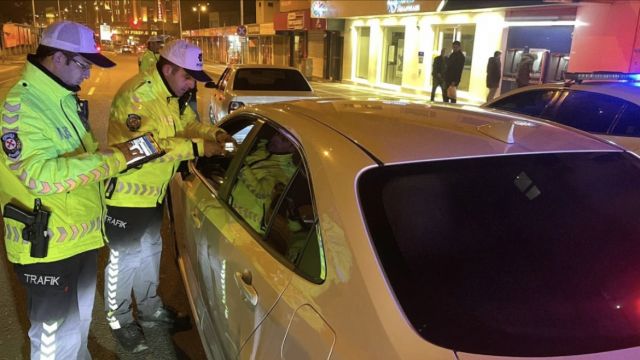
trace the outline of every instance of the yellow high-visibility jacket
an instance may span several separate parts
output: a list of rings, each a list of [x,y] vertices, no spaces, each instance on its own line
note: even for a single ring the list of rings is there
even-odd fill
[[[149,132],[153,134],[155,139],[166,152],[164,156],[145,164],[137,171],[123,174],[114,179],[115,183],[112,194],[107,196],[107,204],[111,206],[126,207],[154,207],[163,200],[169,182],[181,161],[192,159],[198,154],[204,155],[204,139],[215,141],[216,133],[221,130],[216,127],[199,123],[196,119],[194,112],[188,107],[182,116],[180,115],[178,100],[167,88],[157,69],[147,72],[142,72],[125,82],[116,95],[111,107],[108,131],[108,144],[120,143],[130,138]]]
[[[25,210],[32,210],[35,198],[40,198],[44,209],[51,212],[48,224],[49,244],[46,258],[31,258],[30,253],[31,244],[22,239],[23,223],[4,217],[5,242],[9,261],[20,264],[43,263],[61,260],[104,245],[103,225],[105,212],[104,187],[102,180],[115,175],[126,168],[125,157],[118,151],[98,153],[98,143],[83,123],[78,113],[78,103],[74,92],[57,81],[29,57],[22,76],[10,90],[2,103],[0,126],[2,133],[2,150],[0,154],[0,204],[3,208],[9,202]]]

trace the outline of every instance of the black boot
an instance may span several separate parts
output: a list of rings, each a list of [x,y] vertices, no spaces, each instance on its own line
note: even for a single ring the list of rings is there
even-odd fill
[[[152,328],[156,327],[168,329],[173,333],[190,330],[192,327],[189,315],[177,313],[173,310],[162,306],[151,315],[147,316],[143,313],[139,312],[138,317],[138,321],[144,328]]]
[[[139,325],[134,322],[125,325],[119,329],[112,329],[112,333],[121,346],[127,351],[134,353],[141,352],[149,348],[147,344],[141,329]]]

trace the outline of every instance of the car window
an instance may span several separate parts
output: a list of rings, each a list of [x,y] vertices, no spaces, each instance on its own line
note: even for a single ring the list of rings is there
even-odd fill
[[[230,165],[237,152],[228,152],[225,156],[203,157],[198,158],[196,162],[196,168],[203,176],[215,189],[219,189],[222,184],[229,178],[228,171]],[[249,121],[245,122],[236,122],[238,125],[232,128],[227,128],[227,132],[236,140],[239,149],[243,144],[245,138],[254,127],[254,123]]]
[[[265,239],[266,244],[282,255],[295,266],[300,275],[315,283],[323,282],[325,276],[324,257],[321,244],[317,230],[317,220],[313,209],[309,182],[303,167],[299,167],[297,172],[290,186],[277,203],[272,203],[271,207],[267,212],[275,211],[266,234]]]
[[[257,69],[239,69],[236,73],[233,86],[234,90],[263,91],[311,91],[311,88],[299,71],[291,69],[265,68]]]
[[[558,90],[540,89],[517,93],[501,99],[490,105],[490,107],[512,112],[539,117],[544,117],[543,115],[556,96],[558,92]]]
[[[282,133],[266,123],[256,135],[250,150],[244,159],[230,192],[228,203],[235,211],[258,236],[263,245],[269,248],[294,267],[300,275],[315,283],[323,282],[325,275],[325,265],[321,242],[317,230],[317,218],[313,206],[309,180],[301,159],[301,155],[293,143]]]
[[[220,77],[218,82],[217,84],[217,88],[222,91],[225,89],[228,81],[229,76],[231,72],[231,69],[227,68],[226,68],[223,73]]]
[[[618,98],[604,94],[573,90],[568,92],[550,119],[556,122],[585,131],[595,133],[607,133],[610,127],[624,104],[624,101]]]
[[[462,352],[521,357],[544,357],[602,352],[612,349],[639,346],[640,314],[638,310],[640,266],[638,261],[640,224],[631,214],[640,213],[640,166],[637,157],[625,152],[580,152],[574,153],[499,156],[379,167],[365,172],[358,181],[358,196],[368,231],[382,267],[404,313],[419,335],[437,345]]]
[[[611,132],[612,135],[621,136],[640,137],[640,107],[632,103],[627,102],[624,110]]]
[[[229,204],[247,223],[254,231],[263,236],[273,212],[269,211],[273,203],[278,201],[298,168],[299,158],[294,145],[282,134],[270,126],[264,125],[256,136],[253,145],[244,159],[231,190],[231,194],[229,198]]]

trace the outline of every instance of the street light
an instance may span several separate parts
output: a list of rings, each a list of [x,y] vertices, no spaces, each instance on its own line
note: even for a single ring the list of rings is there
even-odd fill
[[[201,12],[203,13],[207,11],[207,7],[209,4],[210,3],[206,3],[204,4],[198,3],[198,5],[193,7],[192,6],[192,11],[195,12],[197,12],[198,16],[198,29],[202,28],[201,27]]]

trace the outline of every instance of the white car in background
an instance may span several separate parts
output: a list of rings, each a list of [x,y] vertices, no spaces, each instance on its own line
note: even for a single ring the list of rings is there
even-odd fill
[[[246,105],[286,101],[311,97],[315,96],[313,89],[302,73],[298,69],[291,67],[268,65],[231,65],[225,69],[217,82],[207,83],[206,87],[213,89],[209,106],[209,115],[211,123],[216,123],[229,113]]]

